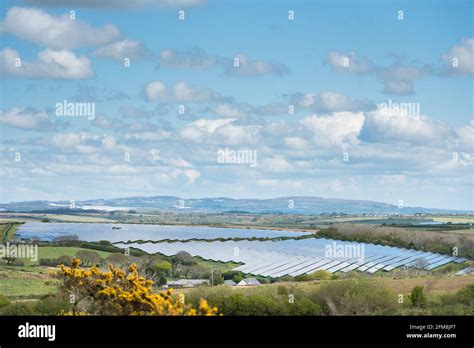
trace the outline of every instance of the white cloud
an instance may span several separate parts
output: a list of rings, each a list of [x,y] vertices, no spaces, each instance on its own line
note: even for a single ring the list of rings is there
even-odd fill
[[[456,74],[465,74],[470,75],[474,74],[474,38],[469,38],[467,39],[463,39],[460,45],[455,45],[442,55],[442,58],[445,62],[447,71]]]
[[[144,92],[147,100],[151,102],[155,101],[178,102],[187,102],[196,103],[222,100],[222,98],[219,94],[209,89],[205,89],[189,85],[186,81],[179,81],[169,88],[162,81],[154,81],[145,85]]]
[[[202,174],[198,171],[194,169],[190,169],[186,170],[180,171],[182,173],[186,176],[188,180],[188,184],[193,184],[201,175]]]
[[[335,51],[330,51],[327,56],[327,61],[333,69],[339,72],[346,72],[358,74],[370,74],[373,70],[372,63],[365,59],[358,58],[356,52],[352,51],[347,54],[342,53]]]
[[[184,127],[180,132],[181,137],[185,139],[190,141],[197,142],[207,138],[211,134],[215,133],[218,128],[230,123],[234,120],[232,119],[217,119],[213,120],[205,119],[200,119]]]
[[[411,112],[407,109],[382,108],[380,106],[378,109],[367,113],[362,136],[364,140],[372,142],[406,142],[419,144],[434,143],[442,144],[447,140],[450,134],[450,130],[448,126],[441,122],[428,116]]]
[[[70,20],[69,15],[57,16],[53,16],[38,9],[28,8],[13,7],[7,10],[5,18],[0,26],[0,31],[11,34],[39,45],[55,49],[69,49],[106,44],[107,43],[117,39],[121,36],[119,29],[113,25],[107,24],[100,28],[95,28],[86,23],[76,20]]]
[[[19,52],[9,48],[5,48],[0,53],[0,73],[5,75],[14,76],[20,76],[36,78],[74,79],[83,79],[93,77],[94,73],[91,68],[89,59],[83,56],[77,56],[72,52],[64,50],[58,51],[46,49],[38,53],[38,59],[30,62],[21,60]]]
[[[84,141],[91,139],[91,136],[85,133],[81,132],[82,133],[56,133],[51,139],[51,144],[56,147],[61,148],[72,148],[83,144]]]
[[[311,145],[309,141],[301,137],[295,136],[291,137],[285,137],[284,140],[285,145],[291,149],[298,150],[304,150],[308,149],[312,146]]]
[[[227,74],[237,76],[258,76],[271,74],[282,75],[289,73],[289,69],[284,65],[279,63],[273,63],[260,60],[257,60],[250,58],[243,54],[239,54],[231,59],[227,59],[227,62],[223,65],[225,65],[225,70]],[[236,61],[238,61],[238,66],[235,65]]]
[[[458,137],[457,141],[460,147],[466,151],[474,152],[474,120],[471,120],[470,123],[458,129],[457,132]]]
[[[232,123],[236,120],[234,119],[201,119],[189,124],[180,130],[179,134],[184,139],[196,143],[200,143],[215,144],[223,146],[226,145],[240,145],[257,144],[259,141],[260,126],[252,126],[236,125]]]
[[[402,95],[410,95],[414,93],[413,82],[414,81],[423,77],[427,73],[424,69],[412,66],[403,65],[403,64],[396,63],[389,67],[380,69],[377,73],[378,78],[382,81],[384,88],[383,93],[389,94]]]
[[[221,67],[227,75],[234,76],[258,76],[275,74],[282,75],[289,73],[289,69],[284,64],[253,59],[242,53],[240,53],[233,57],[224,57],[208,54],[203,48],[195,47],[188,50],[181,51],[170,49],[162,50],[159,54],[159,66],[169,68],[205,69],[217,67]]]
[[[354,100],[343,94],[331,91],[322,91],[319,93],[296,94],[291,97],[290,103],[295,105],[300,108],[310,109],[316,112],[329,112],[352,111],[361,111],[373,108],[370,103],[358,100]]]
[[[213,110],[217,115],[221,117],[238,118],[242,118],[248,115],[249,111],[250,111],[249,108],[244,105],[240,105],[228,103],[223,103],[216,105],[213,109]]]
[[[359,142],[357,138],[363,126],[365,117],[362,112],[352,113],[354,112],[339,112],[329,116],[323,116],[319,117],[315,115],[306,117],[300,122],[303,127],[312,133],[314,141],[318,144],[327,146],[334,145],[341,145],[345,143],[355,144]]]
[[[384,67],[376,66],[371,62],[366,59],[358,58],[356,52],[352,51],[348,54],[340,53],[332,50],[327,56],[326,60],[334,71],[363,75],[375,74],[384,85],[383,93],[399,95],[410,95],[414,93],[413,81],[417,80],[425,76],[431,70],[427,67],[421,67],[411,66],[397,62],[390,66]]]
[[[96,49],[93,53],[96,56],[105,58],[109,58],[114,60],[121,61],[125,58],[134,59],[140,59],[145,58],[148,54],[146,49],[141,42],[132,40],[121,40]]]
[[[119,129],[124,127],[127,126],[122,120],[118,119],[110,118],[104,115],[99,115],[93,119],[91,123],[92,123],[92,125],[98,128],[105,129]]]
[[[283,156],[279,155],[270,158],[268,158],[263,161],[263,165],[265,169],[271,172],[281,172],[279,173],[291,172],[295,170],[295,166],[286,160]]]
[[[0,124],[7,126],[26,130],[47,131],[54,131],[57,127],[57,125],[50,121],[46,113],[42,112],[33,112],[25,110],[18,108],[13,108],[6,111],[0,111]]]

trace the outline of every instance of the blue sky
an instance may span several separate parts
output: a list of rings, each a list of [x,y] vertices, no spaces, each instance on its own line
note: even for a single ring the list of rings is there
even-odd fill
[[[90,0],[2,1],[0,64],[2,82],[0,115],[2,178],[0,201],[106,198],[125,196],[170,194],[185,197],[223,196],[259,198],[300,195],[377,200],[396,204],[401,199],[405,205],[473,210],[473,83],[474,63],[471,1],[302,1],[103,0],[100,7]],[[223,149],[256,151],[258,165],[219,163],[216,154]],[[56,115],[56,104],[64,102],[94,104],[95,118]],[[418,106],[420,111],[382,108],[390,102]],[[178,20],[179,11],[185,11],[185,20]],[[178,114],[179,105],[185,106],[185,114]],[[288,11],[294,11],[294,20],[288,20]],[[291,105],[295,114],[287,113]]]

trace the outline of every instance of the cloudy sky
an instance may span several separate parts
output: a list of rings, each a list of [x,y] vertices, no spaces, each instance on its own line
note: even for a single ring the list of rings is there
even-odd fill
[[[100,2],[89,0],[2,0],[0,63],[2,77],[0,115],[0,146],[1,202],[28,200],[61,200],[154,195],[174,195],[184,197],[232,197],[261,198],[302,195],[383,201],[388,203],[441,208],[473,209],[473,79],[474,69],[473,6],[471,1],[273,1],[159,0],[105,0]],[[218,151],[226,148],[231,151],[251,150],[257,157],[257,165],[218,162]],[[87,105],[94,114],[58,113],[58,104],[74,106]],[[400,102],[411,107],[399,109]]]

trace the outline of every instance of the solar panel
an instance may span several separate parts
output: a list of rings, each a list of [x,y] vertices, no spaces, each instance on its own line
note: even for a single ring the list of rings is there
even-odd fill
[[[430,270],[431,270],[448,263],[454,260],[456,258],[452,257],[448,257],[443,259],[442,259],[434,263],[432,263],[425,269]]]
[[[328,264],[332,262],[331,260],[323,259],[322,260],[311,264],[298,270],[294,271],[289,274],[292,276],[297,276],[303,274],[308,273],[313,270],[322,265]]]
[[[205,259],[224,262],[235,261],[243,264],[233,269],[248,273],[265,276],[278,277],[286,275],[296,276],[302,274],[309,273],[322,269],[332,272],[364,271],[372,274],[380,270],[389,271],[397,267],[405,265],[411,266],[423,259],[428,270],[433,269],[449,262],[463,262],[465,259],[439,254],[378,245],[360,243],[364,246],[365,259],[361,260],[349,257],[333,259],[325,257],[325,248],[333,240],[323,239],[306,239],[306,240],[266,241],[216,241],[212,242],[200,241],[191,241],[151,243],[115,243],[120,248],[134,247],[150,253],[159,253],[169,256],[174,255],[182,250],[189,252],[192,256],[199,256]]]

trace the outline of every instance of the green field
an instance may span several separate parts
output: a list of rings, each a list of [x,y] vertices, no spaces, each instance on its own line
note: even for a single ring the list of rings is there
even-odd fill
[[[238,267],[240,264],[232,262],[225,263],[221,262],[212,261],[206,260],[196,257],[194,257],[194,259],[198,265],[210,270],[213,269],[222,273],[225,272],[232,270],[234,268]]]
[[[103,259],[112,254],[108,252],[82,248],[76,247],[48,247],[42,246],[38,248],[38,259],[45,258],[51,259],[58,258],[63,255],[75,256],[78,251],[83,250],[89,250],[97,252]]]
[[[43,268],[37,267],[33,269],[32,267],[2,267],[0,270],[0,295],[3,295],[11,297],[36,297],[42,295],[49,294],[57,292],[57,282],[49,276],[47,268]]]
[[[14,266],[0,265],[0,295],[4,295],[12,297],[34,297],[57,292],[56,281],[50,277],[49,273],[52,268],[37,266],[39,261],[31,262],[25,259],[25,266]],[[38,247],[38,260],[42,258],[54,259],[64,255],[75,256],[78,251],[83,250],[91,250],[77,247],[42,247]],[[105,258],[111,253],[107,252],[92,250],[97,252],[101,257]]]

